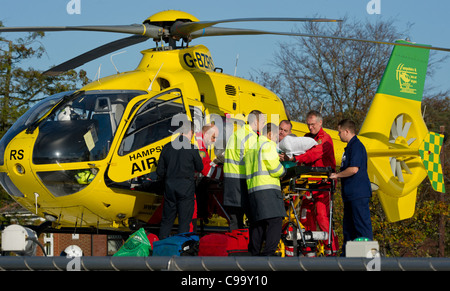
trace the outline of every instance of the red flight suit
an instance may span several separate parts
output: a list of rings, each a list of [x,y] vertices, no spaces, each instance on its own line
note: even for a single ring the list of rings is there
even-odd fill
[[[202,175],[208,178],[214,179],[215,180],[219,180],[223,179],[223,167],[216,164],[212,161],[211,160],[208,152],[203,141],[203,135],[200,131],[199,133],[196,133],[196,138],[199,148],[201,158],[202,156],[203,169],[201,172]]]
[[[211,159],[207,149],[204,143],[204,138],[202,132],[196,133],[196,138],[200,155],[202,159],[203,166],[203,170],[200,172],[203,177],[198,177],[201,179],[207,178],[208,179],[219,181],[223,180],[224,175],[223,172],[223,165],[214,163]],[[193,219],[197,219],[198,217],[203,218],[213,212],[216,207],[214,207],[216,202],[211,198],[210,200],[210,194],[208,190],[205,194],[205,189],[202,184],[203,181],[201,181],[198,189],[199,193],[196,193],[196,198],[195,211]],[[219,200],[222,197],[218,197]]]

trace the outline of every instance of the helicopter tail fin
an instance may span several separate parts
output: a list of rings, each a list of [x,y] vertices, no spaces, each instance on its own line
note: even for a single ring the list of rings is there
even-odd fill
[[[424,178],[428,175],[436,189],[442,189],[440,162],[435,158],[435,153],[429,155],[428,151],[437,139],[435,134],[428,131],[421,113],[421,105],[429,57],[429,49],[400,46],[394,46],[392,53],[379,86],[358,136],[366,145],[368,156],[368,168],[372,183],[376,185],[375,188],[388,220],[392,222],[409,218],[414,214],[417,188]],[[405,41],[397,41],[401,43]]]
[[[419,149],[419,153],[422,160],[423,165],[427,172],[428,177],[431,183],[432,188],[437,192],[445,193],[445,189],[444,178],[441,164],[440,155],[441,148],[443,144],[444,136],[433,132],[429,132],[423,141]]]

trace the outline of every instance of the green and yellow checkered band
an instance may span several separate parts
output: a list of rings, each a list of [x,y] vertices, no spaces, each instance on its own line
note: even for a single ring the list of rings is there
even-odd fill
[[[444,178],[440,158],[440,150],[442,146],[444,136],[433,132],[430,132],[425,138],[419,148],[419,153],[422,159],[423,164],[426,170],[432,186],[434,190],[438,192],[445,193]]]

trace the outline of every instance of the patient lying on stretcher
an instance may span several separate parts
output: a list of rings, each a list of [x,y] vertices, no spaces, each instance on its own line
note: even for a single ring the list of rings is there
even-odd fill
[[[294,155],[299,155],[303,154],[308,150],[318,144],[313,138],[307,137],[298,137],[294,135],[288,135],[282,139],[278,145],[279,152],[285,153],[290,159]],[[283,167],[288,168],[296,165],[296,162],[290,161],[282,161]]]

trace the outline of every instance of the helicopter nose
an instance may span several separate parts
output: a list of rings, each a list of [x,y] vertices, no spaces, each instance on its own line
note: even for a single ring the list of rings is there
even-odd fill
[[[1,181],[8,194],[15,198],[25,198],[25,200],[20,202],[24,203],[27,208],[37,208],[39,203],[36,203],[34,193],[47,193],[46,189],[35,179],[30,163],[31,151],[33,143],[35,138],[35,134],[26,134],[22,132],[12,139],[4,151],[4,164],[2,167],[3,170],[0,176]]]

